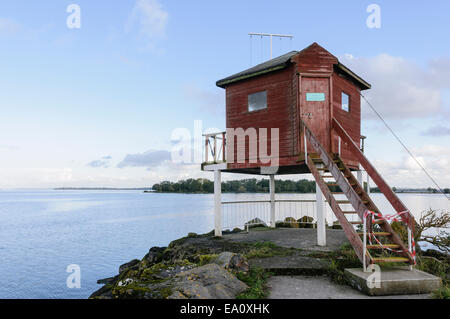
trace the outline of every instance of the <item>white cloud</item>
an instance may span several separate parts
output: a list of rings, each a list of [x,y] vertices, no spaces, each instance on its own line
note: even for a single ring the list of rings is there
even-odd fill
[[[380,173],[387,181],[390,186],[403,187],[430,187],[435,188],[435,186],[422,170],[415,160],[405,153],[401,160],[396,162],[383,160],[376,160],[372,162]],[[442,188],[450,187],[450,172],[448,168],[450,164],[450,147],[438,145],[426,145],[419,148],[412,148],[412,152],[421,164]]]
[[[127,22],[126,31],[129,32],[134,29],[136,29],[140,37],[145,43],[146,49],[153,49],[157,41],[166,35],[166,29],[168,22],[168,12],[164,10],[162,6],[158,0],[137,0]]]
[[[386,118],[401,119],[429,117],[435,116],[443,112],[442,89],[450,88],[450,60],[445,58],[437,59],[430,62],[428,66],[424,68],[402,57],[397,57],[386,54],[381,54],[374,57],[360,58],[347,54],[339,59],[346,65],[370,83],[372,84],[372,89],[362,92],[369,100],[374,107]],[[372,118],[376,115],[362,102],[363,110],[363,117],[368,118]]]
[[[431,136],[449,136],[450,134],[450,127],[443,126],[437,125],[439,126],[434,126],[429,128],[421,134]]]
[[[225,115],[225,90],[221,89],[217,89],[213,91],[206,90],[192,84],[188,84],[183,87],[183,92],[186,97],[191,100],[195,101],[200,110],[218,115]]]
[[[0,18],[0,35],[10,35],[15,34],[21,30],[23,28],[22,27],[19,23],[12,19],[6,18]]]
[[[143,153],[131,154],[127,154],[123,160],[117,165],[118,168],[133,167],[144,167],[151,168],[156,167],[160,165],[165,162],[169,161],[171,158],[171,152],[164,150],[150,150]]]

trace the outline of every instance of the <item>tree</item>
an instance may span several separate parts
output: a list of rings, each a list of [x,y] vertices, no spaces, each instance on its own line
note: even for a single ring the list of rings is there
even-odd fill
[[[450,254],[450,234],[446,231],[440,229],[445,229],[450,227],[450,211],[443,211],[439,212],[430,208],[428,211],[423,212],[421,216],[417,222],[416,229],[416,233],[420,241],[424,241],[429,243]],[[434,231],[437,229],[437,233],[433,235],[429,234],[429,235],[423,233],[430,229]]]

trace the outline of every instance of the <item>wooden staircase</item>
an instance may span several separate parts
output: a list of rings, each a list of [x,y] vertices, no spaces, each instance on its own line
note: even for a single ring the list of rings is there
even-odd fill
[[[380,214],[379,210],[351,172],[338,155],[330,154],[326,151],[306,125],[302,122],[303,131],[305,135],[305,146],[307,140],[319,157],[313,158],[308,155],[305,147],[305,155],[306,163],[353,247],[359,259],[367,266],[374,263],[384,263],[389,262],[414,264],[415,260],[410,248],[404,244],[401,238],[392,228],[389,222],[382,218],[373,223],[371,218],[366,218],[366,231],[356,231],[353,225],[363,225],[364,216],[368,210]],[[406,212],[406,208],[368,161],[356,145],[337,121],[333,119],[333,128],[337,127],[336,131],[347,144],[353,143],[352,151],[358,152],[357,156],[360,162],[389,201],[398,212]],[[402,219],[413,231],[414,219],[408,211],[402,215]],[[371,233],[379,239],[380,243],[367,244],[363,237],[366,232],[366,237]],[[375,256],[386,249],[390,251],[389,257],[383,256]],[[357,214],[359,221],[351,221],[346,217]],[[351,204],[353,210],[344,210],[341,206]],[[339,192],[331,191],[330,187],[337,187],[341,188]]]

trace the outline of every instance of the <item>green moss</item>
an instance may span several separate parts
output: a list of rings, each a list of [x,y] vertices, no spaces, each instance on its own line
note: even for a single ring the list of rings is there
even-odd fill
[[[251,245],[248,250],[244,255],[247,259],[256,258],[263,258],[277,256],[284,256],[289,255],[294,253],[295,249],[292,249],[281,247],[271,242],[267,241],[258,242]]]
[[[216,254],[207,254],[203,255],[199,255],[198,258],[198,265],[201,266],[211,263],[212,261],[218,257],[218,255]]]
[[[269,290],[267,285],[267,281],[272,274],[260,268],[253,267],[247,272],[238,272],[236,275],[237,278],[247,284],[249,287],[247,290],[235,297],[238,299],[263,299],[268,296]]]
[[[433,292],[431,297],[434,299],[450,299],[450,286],[444,286],[434,291]]]
[[[344,269],[349,268],[354,268],[361,267],[361,263],[359,259],[354,251],[352,246],[348,243],[341,245],[339,250],[330,254],[329,257],[331,259],[331,263],[327,270],[327,274],[333,282],[340,284],[349,284],[344,274]]]
[[[447,274],[450,273],[450,265],[448,262],[440,260],[434,257],[418,256],[416,260],[417,260],[416,268],[425,272],[441,277],[445,287],[450,284],[450,280],[448,279]]]

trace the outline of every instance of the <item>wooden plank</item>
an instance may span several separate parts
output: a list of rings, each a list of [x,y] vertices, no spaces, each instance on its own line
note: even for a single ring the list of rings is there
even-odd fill
[[[366,248],[369,249],[384,249],[386,248],[395,249],[399,248],[399,245],[393,244],[385,244],[381,245],[367,245]]]
[[[382,257],[380,258],[373,258],[373,261],[376,263],[381,263],[396,262],[400,262],[404,263],[409,261],[408,258],[396,257]]]
[[[393,233],[385,232],[374,232],[372,233],[376,236],[391,236],[392,234]],[[364,234],[364,232],[358,232],[359,237],[360,236],[363,236]],[[366,233],[366,235],[369,235],[369,233]]]

